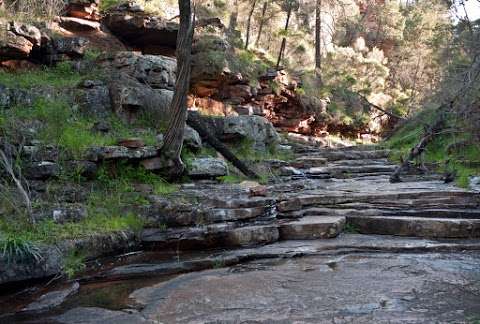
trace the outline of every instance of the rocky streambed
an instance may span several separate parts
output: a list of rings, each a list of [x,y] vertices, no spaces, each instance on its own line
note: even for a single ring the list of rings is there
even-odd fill
[[[389,152],[371,147],[329,149],[297,144],[292,162],[270,161],[269,165],[275,172],[274,181],[263,188],[247,183],[235,185],[201,181],[185,185],[167,200],[153,197],[146,218],[149,224],[137,238],[138,244],[131,252],[114,259],[98,259],[91,264],[91,270],[75,281],[39,288],[3,294],[0,322],[41,323],[373,323],[475,323],[480,317],[480,194],[447,184],[435,173],[420,174],[414,169],[403,177],[403,182],[392,184],[387,179],[395,167],[386,158]]]

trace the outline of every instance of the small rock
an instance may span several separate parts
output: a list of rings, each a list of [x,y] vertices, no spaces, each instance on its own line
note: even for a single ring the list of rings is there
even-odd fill
[[[471,190],[480,192],[480,176],[474,176],[469,178],[469,186]]]
[[[247,180],[246,181],[242,181],[239,185],[240,188],[246,189],[250,190],[249,189],[260,186],[259,182]]]
[[[122,139],[118,141],[118,145],[123,146],[129,148],[135,149],[136,148],[140,148],[145,146],[145,142],[140,138],[125,138],[127,139]]]
[[[41,312],[49,310],[56,307],[60,305],[70,296],[77,293],[79,290],[80,286],[78,282],[74,282],[70,287],[63,290],[55,291],[47,293],[43,295],[38,299],[34,302],[28,305],[21,310],[24,312]]]
[[[252,197],[256,197],[260,196],[263,197],[267,196],[267,192],[268,190],[267,186],[261,185],[262,186],[258,186],[251,188],[250,189],[250,196]]]
[[[286,167],[281,167],[279,171],[280,171],[280,175],[285,176],[302,175],[303,173],[299,170],[293,167],[289,167],[285,166]]]

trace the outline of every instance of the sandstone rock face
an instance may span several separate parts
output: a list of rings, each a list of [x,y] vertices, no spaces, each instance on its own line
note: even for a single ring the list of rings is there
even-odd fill
[[[107,146],[105,147],[97,147],[89,149],[86,154],[86,159],[90,161],[112,160],[119,159],[143,159],[155,157],[157,154],[157,147],[146,146],[141,148],[133,149],[128,148],[123,146]]]
[[[88,39],[81,37],[64,37],[54,38],[44,37],[40,50],[34,53],[34,57],[45,64],[54,64],[59,62],[71,60],[75,60],[83,57],[89,43]]]
[[[228,173],[228,167],[226,163],[222,160],[217,159],[213,158],[197,158],[192,161],[188,171],[189,176],[193,178],[214,178],[227,175]]]
[[[0,60],[13,59],[24,59],[29,57],[32,50],[40,46],[41,38],[41,34],[39,29],[33,26],[25,24],[21,24],[16,22],[13,22],[5,24],[0,23],[0,30],[5,31],[0,39]]]
[[[309,239],[330,238],[338,236],[342,232],[345,225],[345,217],[336,217],[314,216],[308,216],[298,220],[281,224],[279,228],[280,234],[280,238],[283,240],[304,240]]]
[[[102,62],[103,66],[111,70],[111,77],[109,83],[109,88],[113,111],[119,116],[128,121],[134,120],[140,116],[151,118],[161,121],[167,116],[170,103],[173,97],[173,90],[175,82],[176,61],[167,57],[150,55],[143,55],[133,52],[119,52],[107,58]]]
[[[144,53],[149,54],[160,54],[173,56],[176,46],[176,42],[178,30],[178,24],[167,20],[161,17],[151,16],[145,13],[140,6],[131,3],[127,3],[118,6],[112,9],[103,20],[110,31],[129,45],[139,49]]]
[[[73,31],[100,31],[101,27],[100,23],[96,21],[92,21],[79,18],[71,17],[61,17],[59,23],[60,26],[68,30]]]
[[[109,89],[107,85],[103,81],[93,80],[86,80],[80,85],[80,89],[74,93],[75,101],[80,107],[81,112],[85,115],[91,117],[107,117],[112,110],[112,107]]]
[[[155,89],[162,89],[173,90],[175,85],[176,73],[176,60],[165,56],[155,55],[144,55],[134,52],[119,52],[105,59],[102,65],[111,68],[115,71],[127,74],[140,82],[148,84],[151,87]]]
[[[69,0],[67,5],[65,9],[67,16],[85,19],[92,20],[100,20],[99,8],[100,0]]]

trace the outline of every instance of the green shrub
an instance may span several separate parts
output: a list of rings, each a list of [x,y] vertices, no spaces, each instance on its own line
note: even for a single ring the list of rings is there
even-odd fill
[[[3,258],[7,260],[7,263],[38,263],[42,258],[39,248],[29,239],[23,235],[15,235],[11,233],[4,233],[0,232],[0,253]]]
[[[73,70],[71,63],[67,62],[62,62],[53,67],[41,67],[33,70],[25,71],[18,71],[14,73],[0,70],[0,84],[10,87],[19,88],[31,88],[39,86],[50,86],[58,88],[70,87],[74,86],[80,82],[84,76]]]
[[[73,278],[76,275],[80,272],[84,271],[86,267],[85,260],[85,255],[83,252],[76,250],[72,250],[64,257],[63,262],[63,270],[69,279]]]

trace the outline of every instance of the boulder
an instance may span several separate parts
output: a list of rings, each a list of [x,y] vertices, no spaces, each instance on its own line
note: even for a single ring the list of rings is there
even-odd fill
[[[192,87],[195,88],[195,85],[200,82],[211,81],[216,81],[217,85],[221,85],[223,77],[230,73],[229,64],[227,58],[228,57],[227,53],[231,50],[231,46],[225,37],[212,34],[207,34],[196,38],[194,41],[192,51],[192,66],[191,79]]]
[[[39,29],[31,25],[16,23],[18,22],[13,22],[6,24],[0,22],[0,29],[4,31],[4,36],[0,37],[0,60],[14,59],[18,60],[28,58],[34,48],[39,47],[41,43],[41,33]]]
[[[202,140],[200,136],[197,131],[190,127],[190,126],[186,125],[184,131],[184,145],[188,148],[193,151],[199,151],[202,147]]]
[[[161,89],[174,90],[176,77],[176,60],[165,56],[157,55],[144,55],[134,52],[118,52],[113,55],[106,57],[102,63],[103,66],[111,69],[115,72],[120,72],[132,77],[142,83],[147,84],[152,88],[157,89]]]
[[[53,207],[35,215],[36,220],[47,219],[51,219],[56,223],[63,224],[67,222],[79,222],[87,217],[87,211],[86,207],[78,204],[66,204]]]
[[[70,31],[100,31],[101,27],[101,25],[99,22],[95,21],[86,20],[81,18],[71,17],[60,17],[59,21],[59,25],[63,28],[64,28]]]
[[[86,154],[86,159],[93,162],[104,160],[127,159],[145,159],[155,157],[157,154],[157,147],[147,146],[136,149],[130,149],[126,147],[120,146],[107,146],[105,147],[95,147],[88,150]]]
[[[219,177],[228,175],[228,167],[226,163],[222,160],[214,158],[197,158],[192,161],[189,167],[188,173],[190,177],[199,179],[200,178],[206,179]]]
[[[264,150],[269,147],[275,146],[280,143],[280,137],[271,123],[265,118],[258,116],[233,116],[229,117],[226,117],[224,121],[223,134],[223,138],[227,140],[240,140],[247,139],[252,141],[254,150],[264,151]]]
[[[132,122],[136,120],[140,117],[161,122],[168,114],[170,103],[173,97],[173,91],[164,89],[153,89],[148,87],[136,80],[124,75],[121,75],[116,78],[112,78],[109,85],[110,96],[112,103],[112,109],[115,114],[127,122]]]
[[[65,289],[49,292],[39,297],[39,298],[22,309],[22,312],[41,312],[46,311],[61,305],[70,295],[76,294],[79,290],[80,286],[78,282],[75,282]]]
[[[252,93],[251,88],[249,85],[237,84],[235,85],[231,85],[223,88],[222,91],[222,95],[221,93],[222,98],[231,101],[236,99],[239,103],[243,102],[252,97]]]
[[[165,54],[173,56],[176,45],[177,34],[179,28],[178,23],[170,21],[164,18],[149,15],[144,12],[142,7],[131,3],[127,3],[118,6],[110,10],[107,15],[103,20],[103,22],[111,32],[130,46],[140,49],[143,53],[154,54]]]
[[[79,59],[83,57],[88,46],[89,42],[86,38],[80,37],[61,37],[51,38],[45,35],[43,38],[41,49],[37,52],[33,53],[35,58],[46,64],[53,64],[64,61],[73,60]]]
[[[109,89],[107,85],[103,81],[93,80],[85,80],[80,86],[78,90],[74,93],[75,98],[75,102],[79,105],[81,111],[85,116],[92,117],[102,118],[108,116],[112,110],[112,106]]]
[[[100,20],[99,8],[100,0],[69,0],[67,5],[65,9],[65,12],[67,16],[85,19],[92,20]]]
[[[13,262],[0,253],[0,284],[15,282],[19,282],[25,280],[37,279],[52,276],[62,272],[63,257],[58,248],[50,246],[50,247],[42,246],[38,248],[38,253],[43,257],[38,260],[14,260]]]
[[[58,164],[53,162],[47,161],[43,161],[39,162],[36,162],[29,165],[26,169],[25,175],[27,179],[43,180],[51,178],[58,177],[60,173],[60,168]]]
[[[23,37],[26,39],[30,42],[31,42],[34,47],[39,47],[41,44],[41,34],[40,30],[36,27],[31,25],[15,22],[14,21],[9,24],[8,30],[14,33],[15,35]]]

